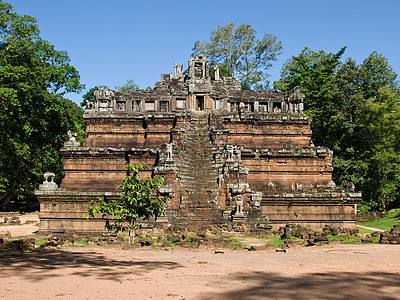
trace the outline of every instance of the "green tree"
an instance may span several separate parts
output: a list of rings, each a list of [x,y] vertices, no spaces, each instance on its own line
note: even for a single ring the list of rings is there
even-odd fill
[[[65,51],[58,51],[48,42],[40,38],[38,26],[36,20],[28,15],[21,16],[13,12],[11,4],[0,1],[0,130],[2,137],[0,141],[0,208],[5,210],[10,202],[17,203],[27,201],[34,198],[33,192],[42,179],[43,172],[60,159],[58,154],[55,159],[52,155],[61,148],[66,137],[66,132],[75,126],[70,110],[73,106],[61,96],[68,92],[79,92],[83,87],[79,81],[79,73],[69,63],[70,59]]]
[[[140,89],[139,85],[135,83],[131,78],[130,80],[128,80],[121,86],[115,86],[116,91],[122,93],[131,93],[136,91]]]
[[[232,77],[232,74],[223,66],[219,66],[219,70],[220,78],[227,77]],[[210,78],[214,80],[215,78],[215,71],[214,66],[212,67],[210,67],[209,72]]]
[[[211,32],[210,42],[204,43],[196,41],[192,50],[194,55],[204,54],[209,58],[212,65],[218,64],[224,68],[226,68],[233,77],[239,80],[245,89],[263,89],[268,88],[269,82],[266,80],[269,75],[266,71],[272,66],[272,62],[277,60],[277,56],[281,54],[282,44],[276,37],[270,34],[264,34],[261,39],[256,39],[256,31],[248,24],[242,24],[237,27],[232,23],[225,26],[220,25],[217,30]]]
[[[302,51],[298,57],[294,57],[284,65],[281,79],[275,83],[275,87],[281,90],[289,90],[298,86],[306,96],[305,103],[306,113],[312,117],[313,140],[316,144],[326,146],[334,150],[333,164],[334,168],[333,177],[336,183],[340,184],[344,181],[350,181],[356,184],[357,190],[362,190],[363,198],[360,206],[370,209],[386,209],[400,204],[399,178],[400,156],[399,137],[400,123],[399,87],[397,80],[397,75],[388,64],[386,58],[375,52],[370,55],[359,65],[349,57],[343,64],[339,61],[344,49],[335,54],[329,53],[312,51],[306,48]]]
[[[140,178],[140,170],[145,170],[149,168],[145,164],[135,165],[125,164],[128,171],[128,175],[124,177],[122,184],[116,188],[121,190],[121,195],[119,199],[106,200],[102,200],[98,206],[93,206],[97,204],[94,201],[88,209],[88,218],[93,218],[95,213],[101,213],[103,218],[111,217],[115,222],[114,226],[120,229],[124,227],[122,223],[128,223],[129,235],[129,243],[134,241],[134,230],[135,222],[140,218],[148,219],[153,216],[157,217],[164,213],[164,205],[169,199],[166,197],[159,197],[155,194],[158,187],[165,183],[164,177],[144,178]]]
[[[333,112],[335,103],[335,86],[334,82],[338,65],[340,64],[340,59],[345,50],[345,46],[337,53],[326,53],[323,51],[316,52],[306,48],[302,50],[299,56],[294,57],[284,64],[281,74],[281,79],[273,83],[276,90],[287,91],[296,88],[300,88],[302,92],[307,96],[304,102],[306,112],[313,120],[312,126],[314,142],[318,145],[327,145],[327,132],[329,129],[328,122]]]
[[[368,163],[366,179],[363,183],[363,199],[369,206],[387,211],[388,206],[395,204],[399,205],[400,193],[400,107],[399,98],[396,92],[388,86],[379,89],[377,96],[366,100],[365,109],[360,121],[363,127],[364,134],[367,138],[363,141],[365,150],[361,154],[361,158]]]

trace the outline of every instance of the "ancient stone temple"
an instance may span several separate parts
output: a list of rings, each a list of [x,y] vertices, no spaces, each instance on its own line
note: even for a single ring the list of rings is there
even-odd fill
[[[166,215],[156,221],[183,227],[204,226],[215,224],[245,223],[255,228],[278,227],[289,223],[321,227],[328,224],[345,227],[354,227],[356,219],[356,204],[361,195],[350,190],[338,189],[332,179],[332,151],[326,148],[314,146],[311,141],[310,119],[303,114],[303,94],[298,90],[283,92],[242,90],[240,84],[232,78],[220,78],[217,65],[213,78],[210,77],[209,62],[204,56],[190,58],[187,75],[182,74],[182,64],[175,64],[174,74],[163,74],[153,90],[123,94],[107,89],[101,89],[95,92],[95,102],[87,104],[84,116],[86,121],[88,138],[83,146],[76,142],[73,133],[69,133],[69,139],[61,150],[65,163],[65,177],[59,188],[54,188],[55,183],[46,179],[37,192],[40,203],[41,233],[47,233],[73,230],[83,233],[91,233],[103,231],[104,219],[86,219],[88,202],[94,199],[120,197],[115,188],[126,174],[125,163],[146,163],[150,169],[142,172],[143,176],[165,175],[167,184],[156,191],[161,195],[166,195],[171,198],[166,207]]]

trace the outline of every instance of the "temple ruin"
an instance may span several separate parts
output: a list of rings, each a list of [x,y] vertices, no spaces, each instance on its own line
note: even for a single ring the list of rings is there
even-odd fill
[[[162,74],[154,89],[147,91],[142,90],[125,94],[106,89],[96,90],[94,103],[87,103],[84,118],[86,122],[88,138],[82,146],[76,141],[73,133],[69,133],[69,139],[61,150],[65,163],[65,176],[59,188],[53,182],[54,175],[49,175],[36,193],[40,202],[40,233],[62,232],[72,230],[81,233],[94,233],[103,231],[105,221],[101,219],[86,219],[88,201],[100,198],[120,197],[115,188],[126,174],[125,163],[146,163],[150,168],[142,172],[142,176],[165,176],[167,184],[159,188],[158,193],[171,197],[166,207],[166,215],[146,224],[168,223],[178,227],[202,227],[214,224],[229,224],[244,223],[256,228],[278,227],[289,223],[315,227],[330,225],[345,227],[355,227],[357,203],[361,195],[350,188],[338,189],[332,179],[332,151],[324,147],[315,147],[311,141],[310,119],[303,114],[303,94],[298,90],[286,92],[242,90],[240,84],[233,78],[221,78],[217,64],[211,79],[209,61],[204,56],[190,57],[186,76],[182,71],[183,65],[175,63],[174,74]]]

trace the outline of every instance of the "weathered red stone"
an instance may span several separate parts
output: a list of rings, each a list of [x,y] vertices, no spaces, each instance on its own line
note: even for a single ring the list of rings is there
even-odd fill
[[[37,192],[41,207],[41,233],[72,229],[83,234],[103,231],[104,222],[101,218],[86,220],[88,201],[106,197],[119,197],[115,188],[126,174],[124,163],[146,163],[150,169],[142,172],[142,176],[166,176],[166,185],[159,188],[158,193],[169,196],[171,200],[167,205],[167,214],[158,221],[171,223],[176,227],[204,227],[212,224],[247,223],[258,229],[270,224],[275,228],[290,223],[321,227],[325,225],[354,228],[356,220],[356,204],[360,197],[359,193],[339,191],[332,180],[332,151],[323,147],[315,147],[311,141],[310,119],[303,115],[303,95],[297,90],[282,93],[269,91],[243,91],[235,79],[211,80],[208,73],[208,61],[203,57],[193,57],[189,62],[191,75],[162,75],[162,81],[157,83],[154,90],[122,94],[106,89],[96,91],[94,105],[88,104],[84,115],[87,125],[88,138],[82,147],[70,140],[61,151],[65,161],[65,177],[59,189],[47,189],[43,185]]]

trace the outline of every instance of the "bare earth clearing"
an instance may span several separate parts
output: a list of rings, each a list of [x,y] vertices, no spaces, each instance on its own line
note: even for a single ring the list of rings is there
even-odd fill
[[[249,252],[242,250],[224,250],[223,254],[214,254],[214,248],[203,248],[190,250],[177,247],[166,250],[156,250],[149,248],[124,250],[120,248],[102,247],[65,248],[27,253],[0,253],[0,299],[7,299],[293,299],[400,299],[400,245],[339,245],[321,247],[290,248],[287,253],[278,253],[273,250]]]

